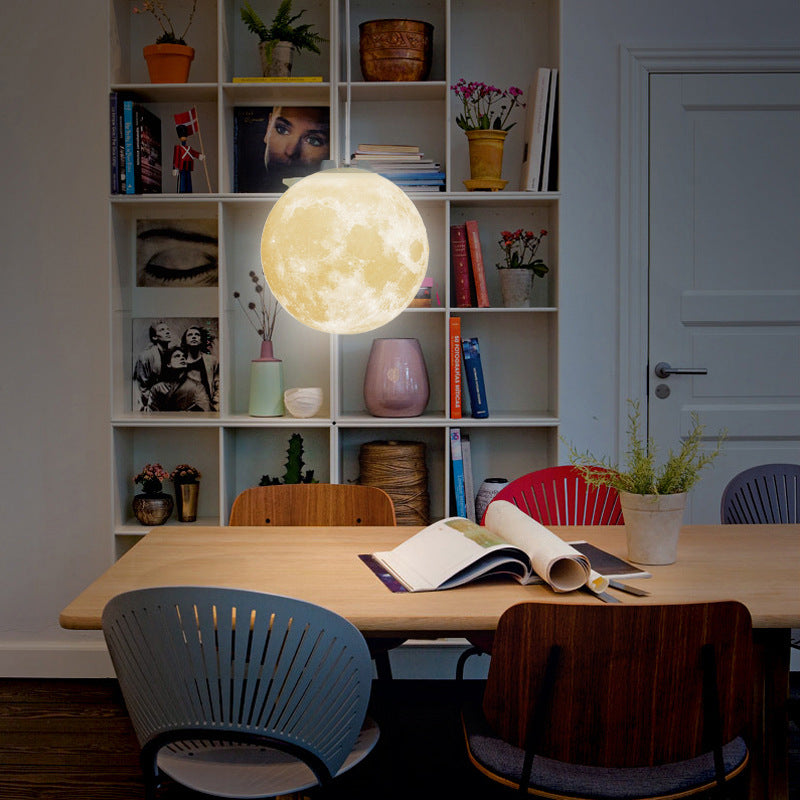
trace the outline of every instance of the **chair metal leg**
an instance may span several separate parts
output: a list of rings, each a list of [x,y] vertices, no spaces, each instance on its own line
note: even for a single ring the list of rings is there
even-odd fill
[[[373,657],[376,667],[377,675],[379,680],[392,680],[391,662],[387,651],[373,653]]]

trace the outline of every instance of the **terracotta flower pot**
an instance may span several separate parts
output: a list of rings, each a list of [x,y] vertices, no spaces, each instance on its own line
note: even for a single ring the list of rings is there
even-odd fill
[[[186,45],[167,43],[144,46],[143,52],[147,65],[151,83],[187,83],[191,64],[194,57],[194,49]]]
[[[468,190],[502,190],[509,181],[501,180],[504,144],[508,131],[491,130],[471,130],[465,131],[469,146],[470,180],[463,182]]]

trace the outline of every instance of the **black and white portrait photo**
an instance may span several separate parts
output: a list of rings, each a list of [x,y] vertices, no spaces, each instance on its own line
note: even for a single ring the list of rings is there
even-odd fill
[[[136,287],[178,288],[195,287],[212,287],[218,285],[218,236],[217,219],[141,219],[137,220],[136,243]]]
[[[134,319],[132,332],[133,354],[132,381],[134,410],[145,413],[162,412],[218,412],[220,391],[218,351],[218,318],[164,318],[160,319]]]

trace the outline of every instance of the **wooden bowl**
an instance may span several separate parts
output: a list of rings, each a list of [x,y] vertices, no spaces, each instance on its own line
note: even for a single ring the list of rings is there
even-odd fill
[[[433,26],[427,22],[404,19],[384,19],[364,22],[359,25],[360,39],[360,63],[363,76],[366,81],[425,81],[431,70]]]

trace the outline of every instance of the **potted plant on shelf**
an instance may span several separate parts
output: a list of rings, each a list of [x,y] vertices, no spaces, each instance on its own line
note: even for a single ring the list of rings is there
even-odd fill
[[[306,470],[304,473],[302,469],[305,464],[303,460],[304,449],[302,436],[298,433],[293,433],[289,440],[285,473],[282,477],[272,477],[267,474],[263,475],[258,485],[265,486],[287,484],[309,484],[319,482],[314,479],[314,470]]]
[[[193,1],[186,26],[180,36],[176,32],[175,27],[167,11],[165,0],[143,0],[142,6],[133,8],[133,14],[150,13],[158,23],[162,31],[155,43],[144,47],[143,52],[147,65],[151,83],[185,83],[188,79],[189,71],[195,52],[193,48],[186,44],[185,37],[193,21],[198,0]]]
[[[292,15],[292,0],[282,0],[275,16],[269,26],[265,24],[248,0],[241,6],[241,18],[251,32],[258,36],[262,70],[262,75],[270,77],[290,77],[294,53],[306,50],[320,54],[319,43],[328,41],[314,30],[311,23],[293,24],[306,12],[302,9],[298,14]]]
[[[549,270],[542,259],[535,256],[543,238],[547,236],[547,230],[541,229],[539,233],[518,229],[514,231],[502,231],[498,242],[504,255],[504,262],[496,264],[499,273],[504,307],[529,307],[534,277],[543,277]]]
[[[611,464],[608,459],[599,459],[587,452],[580,453],[570,444],[570,462],[578,468],[588,484],[610,486],[618,490],[624,519],[629,559],[642,564],[659,565],[675,563],[677,556],[677,544],[688,492],[699,480],[701,471],[719,455],[725,434],[720,432],[714,450],[701,451],[704,430],[695,411],[691,416],[692,424],[678,451],[669,449],[666,460],[658,467],[656,463],[656,446],[652,438],[645,439],[642,434],[639,404],[629,400],[627,457],[624,468]]]
[[[199,491],[199,480],[202,474],[194,467],[187,464],[180,464],[173,469],[169,476],[175,487],[178,520],[182,522],[192,522],[196,520]]]
[[[462,77],[451,88],[462,104],[462,113],[457,115],[456,124],[465,131],[468,141],[471,179],[463,182],[468,190],[502,190],[508,182],[501,178],[504,143],[507,133],[516,123],[507,121],[516,106],[525,107],[522,90],[513,86],[503,90],[483,82],[466,82]]]
[[[142,525],[153,526],[164,524],[172,513],[173,507],[173,497],[162,492],[162,481],[169,479],[169,474],[160,463],[148,464],[134,478],[134,484],[142,484],[142,493],[134,496],[132,505],[135,516]]]
[[[282,361],[274,357],[273,343],[272,339],[277,317],[281,307],[272,294],[265,298],[265,289],[257,273],[251,269],[249,276],[254,286],[257,302],[251,301],[245,305],[238,291],[234,291],[234,297],[244,312],[247,320],[260,336],[261,342],[260,357],[251,361],[251,371],[249,411],[250,416],[282,416],[284,412],[283,389],[283,372]]]

